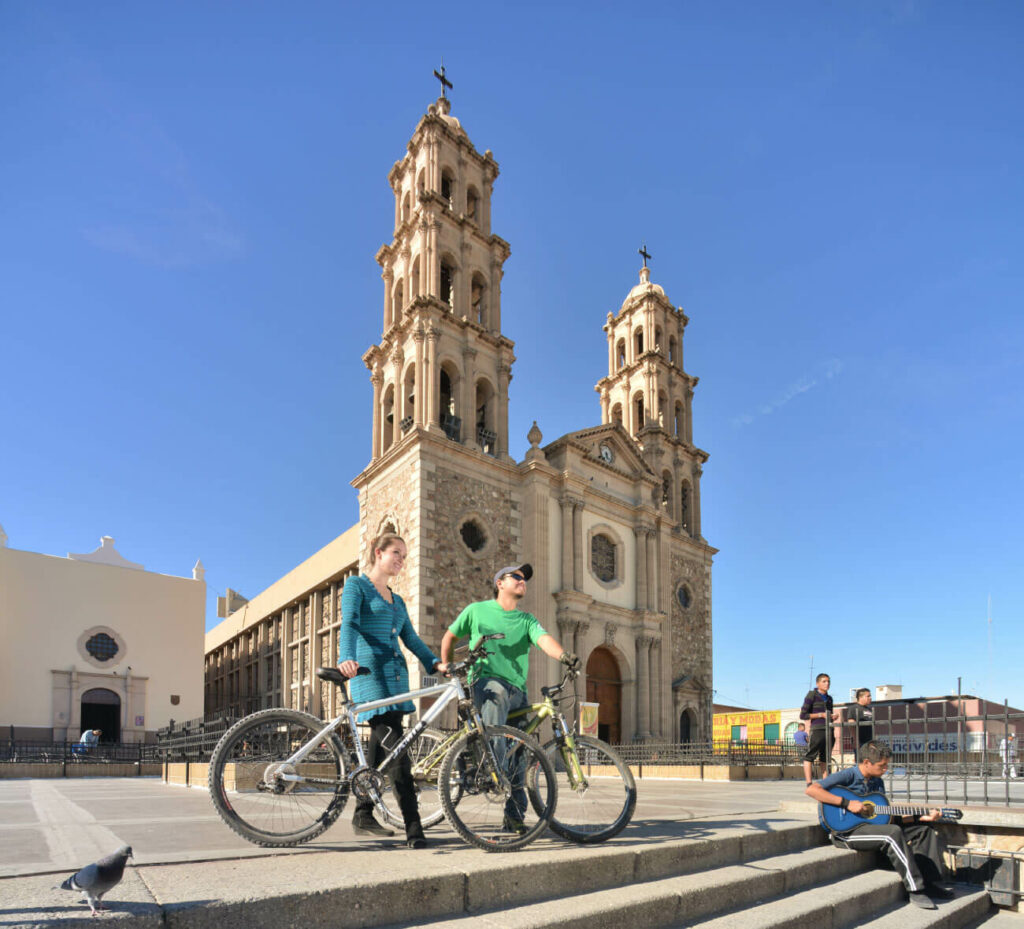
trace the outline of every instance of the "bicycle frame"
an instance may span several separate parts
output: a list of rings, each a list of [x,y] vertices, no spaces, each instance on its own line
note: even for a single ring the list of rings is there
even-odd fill
[[[533,714],[524,722],[523,731],[530,735],[537,731],[545,720],[551,719],[554,736],[569,778],[570,786],[575,789],[586,785],[586,778],[579,761],[572,729],[568,726],[564,716],[554,704],[550,694],[546,694],[543,702],[530,704],[509,714],[509,721]]]
[[[353,735],[357,730],[357,718],[360,713],[417,698],[436,696],[440,697],[389,753],[376,770],[383,773],[416,737],[454,700],[465,700],[465,691],[460,680],[454,677],[450,682],[358,704],[346,702],[343,712],[331,720],[311,739],[286,760],[284,764],[297,765],[325,739],[337,730],[344,727]],[[361,740],[355,738],[353,742],[356,755],[360,767],[368,767]],[[281,780],[298,782],[305,779],[301,774],[278,774]]]

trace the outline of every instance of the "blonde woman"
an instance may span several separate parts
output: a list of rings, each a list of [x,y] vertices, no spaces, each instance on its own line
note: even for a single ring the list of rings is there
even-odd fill
[[[339,670],[351,680],[350,688],[352,699],[357,702],[378,700],[410,690],[407,664],[399,645],[399,640],[416,656],[428,673],[447,669],[419,637],[412,625],[402,598],[390,588],[389,582],[402,571],[408,550],[403,539],[392,533],[384,533],[372,543],[369,570],[347,580],[342,593],[342,622],[339,638]],[[402,736],[403,716],[416,710],[411,701],[407,700],[361,714],[358,721],[370,724],[371,732],[368,762],[375,767]],[[407,845],[413,849],[426,846],[408,755],[403,755],[390,770],[405,824]],[[357,834],[384,836],[395,835],[374,819],[372,800],[358,800],[352,824]],[[370,668],[369,676],[356,676],[359,667]]]

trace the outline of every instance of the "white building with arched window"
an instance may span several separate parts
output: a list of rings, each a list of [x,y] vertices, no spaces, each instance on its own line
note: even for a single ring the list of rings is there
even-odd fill
[[[5,736],[34,741],[76,741],[84,728],[100,728],[103,742],[137,742],[151,740],[171,719],[184,720],[203,715],[203,664],[206,586],[202,564],[197,562],[189,578],[151,572],[119,555],[112,538],[105,536],[96,551],[59,557],[9,548],[0,529],[0,636],[4,651],[3,672],[0,676],[0,725]]]

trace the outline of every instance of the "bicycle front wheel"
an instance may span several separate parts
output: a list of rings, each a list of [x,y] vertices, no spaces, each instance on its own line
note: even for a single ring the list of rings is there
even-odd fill
[[[333,735],[326,737],[296,765],[287,760],[320,731],[324,724],[318,718],[294,710],[270,709],[255,713],[241,720],[225,733],[214,750],[209,767],[209,792],[217,812],[231,829],[249,841],[262,846],[280,847],[296,845],[313,839],[327,829],[341,813],[348,795],[344,756],[341,746]]]
[[[590,844],[605,841],[621,832],[630,821],[634,813],[637,795],[634,778],[627,764],[610,745],[598,739],[581,735],[574,735],[575,753],[551,740],[542,748],[553,765],[558,783],[559,798],[557,816],[553,816],[549,824],[552,831],[564,838],[582,844]]]
[[[462,733],[446,755],[439,774],[439,791],[445,814],[452,826],[465,841],[487,851],[504,852],[524,847],[544,832],[555,809],[557,786],[551,763],[538,744],[521,730],[504,726],[487,727],[483,736],[474,730]]]
[[[450,736],[444,732],[427,728],[407,748],[414,780],[421,824],[425,828],[435,825],[443,819],[444,813],[438,788],[439,773],[447,749],[446,744]],[[391,826],[404,827],[404,821],[394,788],[389,786],[382,796],[382,814]]]

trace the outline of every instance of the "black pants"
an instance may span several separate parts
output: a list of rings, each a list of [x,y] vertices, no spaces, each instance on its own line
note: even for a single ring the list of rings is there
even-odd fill
[[[883,851],[903,881],[908,891],[922,891],[926,884],[944,884],[950,879],[943,858],[945,844],[938,832],[927,823],[912,823],[903,826],[892,824],[884,825],[864,824],[842,834],[833,834],[832,841],[835,846],[860,851]]]
[[[368,755],[368,763],[376,768],[400,739],[403,733],[403,713],[399,711],[390,711],[371,718],[369,722],[371,732]],[[401,811],[408,831],[410,824],[418,825],[420,820],[414,780],[412,776],[409,756],[406,752],[390,767],[389,771]],[[354,821],[372,816],[374,806],[370,799],[357,800],[354,815]]]

